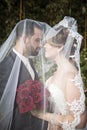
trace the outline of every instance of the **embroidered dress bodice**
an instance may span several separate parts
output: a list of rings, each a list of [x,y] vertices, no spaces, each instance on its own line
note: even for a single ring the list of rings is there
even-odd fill
[[[85,103],[84,105],[85,97],[83,88],[83,84],[80,76],[78,75],[76,75],[75,79],[70,79],[70,82],[74,82],[76,87],[78,87],[80,91],[81,95],[79,99],[77,100],[75,99],[71,102],[67,102],[64,94],[63,90],[57,86],[51,83],[50,85],[49,81],[50,79],[47,80],[46,85],[48,89],[50,92],[49,103],[50,101],[50,107],[53,113],[61,114],[62,115],[66,115],[70,113],[68,112],[72,112],[74,115],[74,121],[71,123],[67,122],[69,121],[65,122],[61,122],[63,130],[77,130],[75,129],[76,127],[80,122],[80,115],[84,112],[85,108]]]
[[[67,105],[65,99],[64,94],[61,89],[54,85],[55,84],[51,84],[46,88],[48,88],[51,94],[50,98],[49,96],[49,101],[51,105],[52,106],[54,107],[50,109],[52,109],[52,111],[55,111],[53,112],[60,114],[58,113],[66,114]]]

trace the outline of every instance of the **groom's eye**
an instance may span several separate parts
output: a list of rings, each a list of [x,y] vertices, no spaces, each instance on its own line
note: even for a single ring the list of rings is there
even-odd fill
[[[40,38],[35,39],[36,42],[39,43],[42,41]]]

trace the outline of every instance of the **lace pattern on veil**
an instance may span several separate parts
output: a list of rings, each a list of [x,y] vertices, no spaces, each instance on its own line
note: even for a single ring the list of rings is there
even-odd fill
[[[79,76],[79,72],[78,75],[76,75],[74,80],[71,80],[75,82],[75,86],[78,87],[79,91],[80,90],[81,95],[79,100],[74,100],[73,102],[69,103],[67,103],[70,108],[70,112],[71,110],[74,114],[74,121],[71,123],[67,122],[69,121],[62,123],[62,128],[65,130],[75,130],[76,126],[80,123],[80,115],[84,112],[85,108],[85,103],[84,105],[85,97],[83,90],[83,84],[80,74]]]

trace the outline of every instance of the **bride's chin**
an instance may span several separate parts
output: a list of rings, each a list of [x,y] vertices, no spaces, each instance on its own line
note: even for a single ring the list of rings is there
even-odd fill
[[[49,55],[45,54],[45,57],[48,58],[49,58]]]
[[[53,60],[53,58],[47,55],[44,56],[49,60]]]
[[[45,57],[50,60],[54,59],[53,58],[53,56],[48,53],[45,53]]]

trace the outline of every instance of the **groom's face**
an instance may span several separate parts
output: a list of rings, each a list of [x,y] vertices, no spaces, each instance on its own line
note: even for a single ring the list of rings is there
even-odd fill
[[[27,38],[26,47],[26,55],[29,56],[31,55],[34,56],[38,55],[39,51],[42,46],[42,42],[43,34],[42,30],[38,29],[40,28],[35,27],[34,30],[34,34],[31,36]]]

